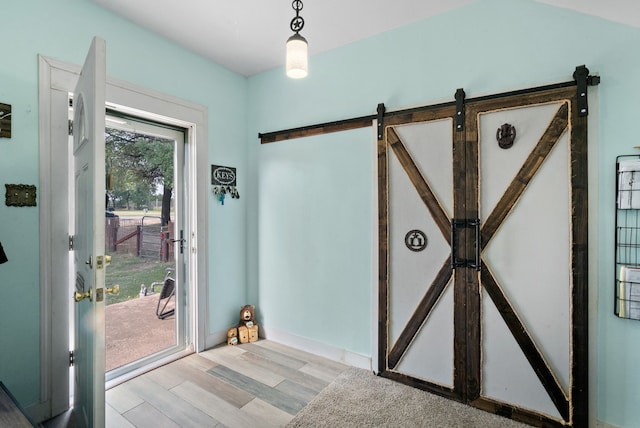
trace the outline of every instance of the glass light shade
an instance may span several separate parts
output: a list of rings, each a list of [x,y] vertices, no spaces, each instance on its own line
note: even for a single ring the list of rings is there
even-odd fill
[[[308,73],[308,66],[307,43],[306,39],[298,34],[294,34],[287,40],[286,47],[286,73],[288,77],[297,79],[306,77]]]

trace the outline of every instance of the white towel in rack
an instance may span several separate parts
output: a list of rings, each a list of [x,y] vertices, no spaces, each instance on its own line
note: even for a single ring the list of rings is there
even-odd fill
[[[621,317],[635,319],[640,319],[640,269],[636,267],[625,266],[621,266],[620,272],[618,293],[619,315]]]
[[[640,209],[640,159],[633,159],[629,160],[620,161],[618,165],[618,190],[617,201],[618,209]]]

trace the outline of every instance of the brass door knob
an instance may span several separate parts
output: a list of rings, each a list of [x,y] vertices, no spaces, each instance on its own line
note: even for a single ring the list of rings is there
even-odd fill
[[[111,263],[111,257],[110,255],[106,255],[104,256],[105,262],[105,266],[109,266]]]
[[[115,294],[113,295],[119,294],[120,288],[121,287],[117,284],[110,288],[106,288],[105,291],[106,294]]]
[[[89,289],[89,291],[85,292],[77,292],[79,291],[74,292],[73,298],[76,303],[79,302],[84,299],[88,298],[91,302],[93,298],[93,289]]]

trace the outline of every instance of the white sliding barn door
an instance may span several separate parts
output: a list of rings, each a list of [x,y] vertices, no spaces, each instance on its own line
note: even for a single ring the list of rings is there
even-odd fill
[[[579,426],[586,417],[587,354],[586,341],[586,118],[576,115],[576,87],[562,87],[469,101],[459,116],[460,105],[441,106],[388,117],[379,147],[380,220],[380,303],[379,366],[382,375],[518,420],[541,426]]]
[[[403,124],[388,130],[388,139],[391,149],[388,153],[389,183],[389,252],[390,261],[389,276],[390,281],[389,298],[389,338],[391,363],[398,372],[442,386],[446,389],[453,389],[453,348],[454,332],[452,271],[450,267],[449,218],[453,216],[452,137],[453,128],[452,119],[446,118]],[[427,313],[428,308],[428,322],[421,322]]]
[[[571,344],[571,255],[570,246],[571,212],[570,152],[568,122],[568,102],[560,102],[487,112],[478,115],[479,153],[480,223],[494,229],[483,234],[481,316],[481,397],[534,411],[560,421],[569,416],[568,399],[570,390]],[[502,149],[496,140],[496,130],[506,123],[514,126],[519,135],[511,148]],[[505,316],[512,322],[511,328],[524,328],[525,332],[511,334]],[[525,176],[528,181],[520,193],[513,188],[525,185]],[[550,126],[554,120],[563,126]]]

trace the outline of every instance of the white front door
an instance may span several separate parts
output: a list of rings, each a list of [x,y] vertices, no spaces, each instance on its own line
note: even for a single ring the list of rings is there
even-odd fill
[[[104,298],[105,269],[106,263],[104,251],[105,172],[104,153],[106,57],[105,41],[96,37],[93,41],[74,92],[74,120],[73,155],[75,190],[74,205],[75,231],[73,237],[75,285],[75,385],[74,406],[79,426],[104,427],[105,407]]]
[[[70,265],[69,258],[75,258],[75,252],[69,252],[68,235],[73,235],[78,228],[72,226],[74,193],[70,180],[75,180],[67,125],[68,117],[69,94],[74,93],[80,67],[40,55],[39,62],[40,170],[40,233],[42,237],[40,248],[41,293],[43,308],[41,319],[41,388],[43,395],[39,420],[44,420],[66,411],[73,391],[69,390],[69,355],[70,335],[75,336],[69,318],[69,304],[78,310],[89,303],[88,298],[76,304],[70,297],[70,283],[73,288],[77,277],[75,267]],[[197,245],[207,242],[206,204],[209,187],[207,120],[206,108],[188,101],[168,96],[132,84],[119,82],[106,82],[107,103],[103,100],[98,113],[103,114],[105,105],[114,106],[127,113],[135,115],[145,112],[174,126],[186,129],[184,163],[186,171],[182,191],[189,190],[189,198],[181,212],[185,213],[183,222],[185,242],[184,254],[189,256],[189,263],[183,269],[182,280],[190,284],[184,298],[189,306],[189,318],[184,320],[189,340],[197,351],[204,350],[207,315],[206,299],[197,297],[206,295],[207,280],[207,244]],[[95,196],[103,202],[96,214],[104,225],[104,187]],[[82,370],[84,345],[79,345],[76,355],[76,371]],[[94,378],[92,385],[103,388],[102,380]],[[85,399],[77,389],[75,394],[77,401]],[[99,179],[105,180],[94,165],[94,171]],[[88,259],[78,256],[77,260],[82,264]],[[102,406],[104,402],[93,397],[96,404]],[[103,133],[105,124],[101,121],[99,128]],[[95,147],[105,149],[103,143]],[[77,210],[87,216],[88,211]],[[93,377],[97,372],[89,370]],[[102,352],[96,357],[103,358]]]

